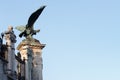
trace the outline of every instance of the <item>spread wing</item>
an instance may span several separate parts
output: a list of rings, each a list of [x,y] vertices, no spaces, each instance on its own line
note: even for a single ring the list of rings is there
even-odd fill
[[[34,23],[42,12],[43,10],[46,6],[43,6],[41,7],[33,13],[31,15],[28,20],[28,24],[27,24],[26,28],[31,28],[32,27]]]
[[[26,26],[18,26],[14,28],[20,31],[20,32],[24,32],[26,28],[24,27]]]

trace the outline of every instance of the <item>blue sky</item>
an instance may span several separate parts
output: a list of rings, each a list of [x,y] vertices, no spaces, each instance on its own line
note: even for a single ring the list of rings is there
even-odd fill
[[[35,36],[33,36],[41,41],[41,43],[46,43],[46,47],[43,50],[43,79],[46,80],[120,80],[120,9],[120,1],[118,0],[58,0],[33,0],[26,1],[8,0],[3,0],[5,1],[1,1],[0,6],[0,28],[1,26],[0,32],[2,32],[6,30],[8,25],[16,26],[21,25],[25,25],[27,22],[28,18],[31,14],[33,12],[37,9],[42,5],[47,5],[47,6],[40,17],[39,18],[34,25],[35,29],[41,29],[41,32],[39,33]],[[16,46],[20,43],[23,38],[21,40],[18,36]],[[14,30],[17,36],[19,35],[19,31],[15,30]]]

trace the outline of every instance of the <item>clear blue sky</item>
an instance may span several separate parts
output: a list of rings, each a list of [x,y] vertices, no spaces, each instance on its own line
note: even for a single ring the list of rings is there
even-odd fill
[[[14,27],[20,25],[25,25],[27,22],[28,18],[31,14],[33,12],[37,9],[42,5],[47,5],[47,6],[35,24],[35,29],[41,29],[41,32],[39,33],[35,36],[33,36],[41,41],[41,43],[46,43],[46,47],[43,50],[43,76],[44,80],[120,80],[120,1],[118,0],[28,0],[15,0],[2,0],[0,3],[0,28],[1,26],[0,32],[4,31],[6,30],[8,25],[13,25]],[[20,43],[22,39],[18,38],[16,46]],[[20,31],[15,30],[16,35],[18,35]]]

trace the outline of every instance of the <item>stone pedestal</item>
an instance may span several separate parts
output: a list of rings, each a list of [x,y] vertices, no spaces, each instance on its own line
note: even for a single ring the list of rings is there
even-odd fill
[[[19,51],[21,55],[21,59],[24,60],[25,58],[25,64],[26,68],[25,66],[25,70],[26,76],[25,74],[26,80],[44,80],[42,78],[42,71],[43,67],[42,58],[42,50],[45,46],[45,44],[41,44],[38,40],[31,38],[33,39],[26,39],[21,42],[18,46],[17,48]],[[31,79],[30,78],[31,75]]]

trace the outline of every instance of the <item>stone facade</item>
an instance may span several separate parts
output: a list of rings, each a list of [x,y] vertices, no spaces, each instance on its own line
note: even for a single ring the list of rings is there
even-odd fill
[[[45,44],[41,44],[39,41],[39,40],[33,38],[29,39],[25,39],[18,45],[17,50],[19,50],[19,51],[16,56],[15,53],[15,49],[16,37],[14,33],[13,28],[10,26],[9,26],[7,31],[4,32],[4,37],[6,41],[6,44],[2,44],[2,38],[0,38],[0,80],[43,80],[42,73],[43,66],[42,55],[42,50],[45,46]]]
[[[16,63],[15,54],[15,49],[16,37],[14,33],[13,28],[12,26],[9,26],[7,31],[5,31],[2,35],[2,39],[0,36],[0,65],[1,63],[0,68],[0,80],[17,80],[17,77],[15,76],[17,76],[15,68],[16,66],[14,65],[16,65],[15,61]],[[3,42],[3,38],[2,40],[3,36],[5,38],[6,44],[1,43]]]
[[[42,61],[42,50],[45,46],[45,44],[41,44],[38,40],[35,39],[29,40],[26,39],[24,40],[19,44],[17,48],[19,51],[21,56],[21,60],[25,60],[25,73],[24,77],[25,75],[25,80],[43,80],[42,75],[43,64]]]

